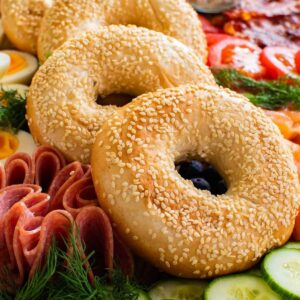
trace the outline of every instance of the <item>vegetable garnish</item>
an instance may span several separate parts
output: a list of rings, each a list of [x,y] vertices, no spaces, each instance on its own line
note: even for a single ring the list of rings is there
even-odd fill
[[[241,39],[230,37],[221,37],[218,42],[214,43],[210,48],[208,58],[208,65],[212,67],[225,68],[231,68],[236,70],[249,77],[256,78],[263,78],[266,71],[260,60],[260,56],[262,52],[261,48],[254,44],[248,41]],[[211,43],[213,41],[208,41]]]
[[[212,70],[216,79],[218,84],[244,94],[254,104],[266,109],[276,110],[282,108],[288,107],[292,109],[300,109],[300,79],[284,77],[277,80],[270,81],[264,80],[255,80],[244,75],[235,70],[230,69],[214,68]]]
[[[291,48],[285,47],[265,47],[262,52],[261,56],[261,60],[262,64],[266,67],[268,76],[273,79],[277,79],[282,76],[289,75],[291,78],[296,72],[296,66],[295,57],[297,50]]]
[[[25,97],[21,96],[16,90],[7,90],[1,89],[0,92],[0,128],[6,130],[11,131],[16,134],[20,128],[26,124],[25,113],[26,115],[26,101]]]
[[[87,258],[82,259],[82,253],[79,248],[85,249],[84,245],[78,245],[74,234],[70,234],[70,240],[65,242],[71,246],[72,251],[67,253],[59,248],[57,244],[53,243],[45,262],[44,266],[20,289],[14,289],[15,295],[11,295],[0,290],[0,299],[11,300],[13,299],[18,300],[58,299],[62,300],[69,299],[81,299],[90,300],[94,299],[101,300],[138,300],[141,290],[136,283],[133,282],[117,267],[109,273],[112,274],[101,277],[96,276],[91,284],[88,276],[89,272],[87,261],[91,261],[95,253],[91,253]]]

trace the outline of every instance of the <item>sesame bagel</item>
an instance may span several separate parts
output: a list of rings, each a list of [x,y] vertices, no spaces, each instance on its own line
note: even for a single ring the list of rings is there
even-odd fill
[[[125,1],[113,0],[58,0],[46,13],[42,22],[38,45],[38,56],[42,62],[56,49],[68,39],[78,36],[83,30],[90,29],[94,29],[111,24],[118,25],[126,25],[130,24],[145,27],[153,30],[158,31],[175,38],[194,49],[199,56],[206,60],[207,53],[206,46],[206,40],[202,30],[201,25],[192,7],[184,0],[129,0]]]
[[[196,278],[210,277],[244,270],[250,267],[267,251],[284,243],[291,234],[299,205],[299,185],[293,157],[275,125],[264,115],[263,111],[251,104],[246,98],[231,91],[214,86],[196,85],[198,86],[183,86],[145,94],[137,98],[105,122],[99,132],[94,145],[91,162],[93,177],[100,204],[110,216],[118,233],[137,253],[162,270],[178,276]],[[176,170],[174,163],[189,157],[211,163],[225,179],[229,190],[224,195],[214,196],[208,191],[195,189],[191,181],[183,179]]]
[[[30,87],[27,103],[27,110],[29,126],[32,134],[38,142],[53,145],[63,152],[71,160],[79,160],[86,163],[90,160],[90,150],[96,134],[104,120],[116,111],[118,107],[111,105],[104,106],[96,104],[97,96],[103,97],[107,95],[124,93],[135,96],[162,88],[177,86],[181,84],[201,82],[215,84],[214,79],[208,68],[203,64],[201,59],[189,48],[178,41],[161,33],[134,26],[113,26],[103,27],[96,32],[86,32],[81,37],[68,41],[45,62],[36,74]]]
[[[4,31],[9,39],[18,49],[35,54],[37,50],[37,40],[42,18],[43,18],[46,9],[48,9],[52,4],[53,0],[1,0],[1,8],[2,20]]]

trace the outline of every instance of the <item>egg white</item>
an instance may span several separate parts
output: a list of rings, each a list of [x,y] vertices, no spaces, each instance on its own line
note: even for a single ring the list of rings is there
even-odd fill
[[[27,93],[29,89],[29,87],[23,84],[0,84],[1,88],[6,91],[11,90],[16,90],[21,97],[26,98]]]
[[[24,152],[30,155],[31,156],[34,152],[37,147],[37,146],[35,143],[31,134],[22,130],[20,130],[17,134],[16,136],[19,142],[18,148],[17,148],[15,153],[22,152]],[[4,165],[8,157],[0,160],[0,164]],[[0,150],[1,152],[1,147]]]
[[[0,51],[0,78],[4,76],[5,73],[8,69],[10,65],[11,61],[10,56],[8,54],[4,53],[1,53]]]
[[[31,80],[34,74],[38,68],[38,63],[37,58],[30,54],[19,51],[13,50],[5,50],[0,52],[1,53],[11,54],[10,53],[16,54],[20,56],[26,60],[27,64],[27,66],[23,69],[15,73],[9,75],[5,75],[1,78],[0,79],[0,83],[17,83],[26,84],[30,83]]]

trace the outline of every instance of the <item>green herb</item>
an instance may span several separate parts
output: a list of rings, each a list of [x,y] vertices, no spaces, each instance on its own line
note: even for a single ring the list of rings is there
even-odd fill
[[[263,108],[268,109],[275,110],[286,107],[289,107],[293,109],[300,109],[300,82],[299,78],[290,78],[284,77],[277,80],[255,80],[244,75],[235,70],[229,69],[212,69],[214,75],[218,84],[244,94],[254,104]]]
[[[85,249],[85,245],[79,245],[72,233],[69,240],[64,242],[73,250],[67,253],[63,251],[54,243],[49,252],[44,267],[39,269],[31,280],[28,280],[26,284],[20,289],[14,288],[14,296],[0,291],[0,300],[33,300],[44,299],[69,300],[73,299],[88,300],[138,300],[140,289],[137,284],[131,281],[118,267],[110,272],[111,276],[107,275],[102,277],[95,276],[93,283],[90,282],[88,274],[90,270],[87,266],[87,262],[93,258],[94,253],[91,253],[86,259],[82,260],[82,253],[79,248]],[[11,278],[8,274],[7,279]]]
[[[26,124],[25,113],[26,115],[26,99],[19,94],[16,90],[6,90],[2,89],[0,92],[0,128],[6,130],[13,131],[11,132],[17,133],[22,126]]]
[[[138,299],[139,294],[139,290],[138,286],[127,278],[118,267],[111,271],[111,278],[108,276],[99,277],[95,276],[93,283],[90,282],[88,275],[90,270],[87,266],[87,262],[92,260],[94,253],[91,253],[84,261],[82,258],[82,254],[79,248],[86,249],[83,244],[79,245],[73,233],[72,235],[71,233],[70,244],[72,250],[71,253],[60,251],[60,258],[65,262],[62,270],[58,272],[58,280],[49,288],[48,299],[68,300],[69,299],[83,299],[90,300],[94,299],[99,300],[133,300]],[[59,287],[57,284],[59,281]]]
[[[45,289],[47,286],[50,280],[53,276],[56,270],[57,266],[58,254],[58,250],[54,242],[53,245],[50,249],[49,253],[48,253],[45,266],[36,272],[35,276],[30,280],[28,280],[26,284],[19,290],[14,300],[27,300],[25,299],[36,300],[41,299],[41,296],[45,293]]]

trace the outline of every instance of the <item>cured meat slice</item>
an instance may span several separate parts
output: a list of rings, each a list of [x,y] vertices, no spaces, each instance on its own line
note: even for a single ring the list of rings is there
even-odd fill
[[[16,184],[32,184],[34,181],[34,169],[33,169],[31,157],[26,153],[24,153],[20,152],[15,154],[8,158],[4,166],[6,175],[6,185],[8,186]]]
[[[16,203],[20,201],[26,196],[29,194],[33,193],[37,193],[41,191],[41,189],[39,186],[31,184],[23,184],[19,185],[14,185],[6,187],[0,190],[0,221],[2,220],[4,216],[11,207]],[[0,232],[2,231],[0,226]]]
[[[135,265],[133,256],[130,250],[124,243],[116,233],[114,233],[114,259],[116,262],[120,267],[124,274],[125,274],[131,278],[134,274],[134,265]]]
[[[55,177],[58,173],[66,164],[65,160],[61,153],[54,148],[50,146],[39,146],[35,152],[32,159],[35,172],[35,183],[41,186],[44,192],[48,192],[50,186]]]
[[[83,177],[86,171],[79,162],[73,162],[63,168],[57,175],[54,179],[49,189],[49,194],[51,198],[51,202],[50,207],[51,210],[64,208],[63,207],[62,200],[65,192],[72,184]]]
[[[71,213],[74,218],[78,215],[83,207],[90,206],[97,206],[98,204],[97,198],[92,180],[92,178],[84,176],[83,178],[77,181],[70,186],[66,191],[63,197],[63,206],[67,211]]]
[[[6,185],[6,175],[5,170],[3,165],[0,165],[0,189],[4,188]]]
[[[252,16],[265,16],[269,17],[289,15],[297,13],[300,13],[300,4],[299,0],[239,0],[236,8],[232,10],[227,11],[225,14],[231,18],[235,18],[248,19]]]
[[[64,167],[66,163],[64,158],[61,153],[54,148],[49,146],[40,146],[36,151],[33,156],[33,161],[35,169],[35,183],[43,187],[43,191],[47,192],[53,180],[60,170]]]
[[[268,46],[281,46],[295,48],[300,48],[300,14],[291,15],[282,17],[270,18],[253,18],[247,21],[241,20],[232,20],[228,22],[224,25],[224,31],[228,33],[237,37],[244,38],[256,43],[261,47]]]
[[[101,208],[97,207],[84,207],[80,211],[75,220],[79,236],[81,240],[85,246],[85,252],[86,256],[90,255],[93,251],[93,260],[94,262],[92,266],[93,272],[94,273],[90,272],[89,276],[91,281],[93,281],[94,275],[103,275],[104,271],[108,269],[110,271],[113,267],[113,253],[114,249],[113,242],[113,231],[109,220],[107,216]],[[89,270],[90,268],[88,265],[87,267]]]
[[[39,267],[40,267],[49,251],[54,239],[58,245],[64,245],[70,234],[71,227],[73,223],[73,218],[69,213],[63,210],[55,210],[46,215],[41,221],[38,217],[34,219],[26,218],[20,219],[18,225],[20,237],[19,241],[22,246],[23,254],[29,266],[29,277],[32,278]],[[31,234],[32,240],[28,239]]]

